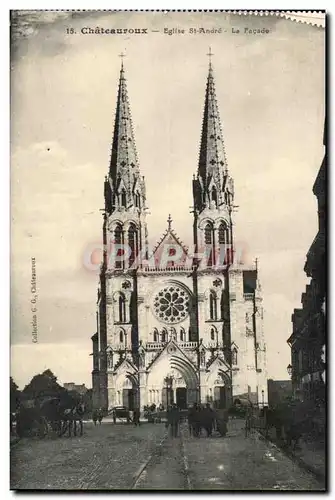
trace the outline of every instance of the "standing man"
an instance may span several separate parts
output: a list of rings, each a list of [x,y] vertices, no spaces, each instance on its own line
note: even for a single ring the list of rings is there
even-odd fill
[[[135,408],[133,412],[133,422],[135,426],[140,426],[140,412],[139,408]]]
[[[194,435],[193,428],[194,428],[195,410],[195,405],[197,404],[194,404],[194,406],[189,406],[188,410],[188,414],[187,417],[188,421],[189,435],[192,436]]]
[[[208,437],[212,436],[213,427],[215,418],[214,412],[211,407],[209,403],[207,403],[205,408],[203,410],[203,425],[206,431]]]
[[[171,408],[168,410],[167,417],[167,423],[171,430],[171,435],[172,437],[176,437],[178,436],[178,432],[180,417],[179,409],[176,404],[173,404]]]
[[[99,408],[98,412],[97,413],[98,420],[100,425],[101,425],[103,417],[103,412],[102,408]]]

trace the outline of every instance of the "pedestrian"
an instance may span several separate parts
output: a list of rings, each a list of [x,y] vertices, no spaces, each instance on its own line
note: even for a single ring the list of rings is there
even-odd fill
[[[252,428],[252,406],[248,406],[246,410],[245,429],[245,437],[248,437],[251,432]]]
[[[97,413],[97,418],[99,422],[100,426],[101,425],[103,418],[103,412],[102,408],[99,408],[98,412]]]
[[[193,429],[195,414],[195,406],[196,404],[192,405],[194,406],[189,406],[188,411],[187,417],[188,423],[189,435],[192,436],[193,436]]]
[[[226,436],[227,432],[227,424],[229,419],[228,412],[227,410],[223,409],[218,409],[216,412],[215,416],[216,422],[216,429],[222,437]]]
[[[112,412],[113,423],[116,424],[116,415],[115,408]]]
[[[171,435],[172,437],[176,437],[178,436],[178,432],[180,419],[180,414],[179,409],[176,404],[173,404],[171,408],[168,410],[167,415],[167,424],[170,428]]]
[[[133,422],[135,426],[140,426],[140,412],[139,408],[135,408],[133,412]]]
[[[97,412],[98,411],[94,409],[92,413],[92,419],[94,423],[94,426],[96,426],[98,417]]]
[[[194,404],[194,409],[195,409],[194,413],[193,430],[193,434],[195,437],[199,437],[201,436],[202,422],[202,412],[203,412],[202,408],[199,404],[195,403]]]
[[[204,427],[208,437],[212,436],[213,426],[215,418],[214,413],[208,402],[203,410],[202,417],[203,423],[203,427]]]

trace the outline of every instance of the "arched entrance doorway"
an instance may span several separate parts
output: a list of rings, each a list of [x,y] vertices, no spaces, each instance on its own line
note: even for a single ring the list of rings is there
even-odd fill
[[[220,369],[219,369],[211,374],[207,380],[207,401],[213,404],[215,408],[225,409],[230,407],[231,403],[231,385],[229,375],[228,373]]]
[[[185,377],[185,374],[180,371],[181,370],[175,368],[171,368],[168,373],[164,380],[163,388],[162,393],[162,402],[166,407],[174,403],[181,409],[186,409],[190,405],[197,401],[197,397],[198,393],[195,383],[191,380]]]
[[[197,374],[192,362],[183,355],[172,342],[167,348],[164,354],[153,366],[148,375],[147,382],[147,398],[148,404],[154,403],[160,405],[162,404],[165,408],[175,402],[180,408],[184,408],[198,401],[199,383]]]
[[[133,411],[138,405],[138,388],[135,380],[134,379],[133,381],[131,376],[127,376],[124,380],[122,388],[122,398],[121,405],[127,408],[131,411]]]
[[[214,406],[217,408],[223,409],[227,408],[227,400],[226,387],[223,385],[216,386],[218,385],[214,386]]]
[[[187,408],[188,400],[188,391],[185,379],[177,370],[170,370],[169,374],[164,378],[164,386],[162,392],[162,401],[163,405],[167,407],[174,403],[181,409]]]
[[[176,402],[177,406],[181,409],[186,409],[188,405],[187,398],[187,391],[186,387],[178,387],[176,390]]]

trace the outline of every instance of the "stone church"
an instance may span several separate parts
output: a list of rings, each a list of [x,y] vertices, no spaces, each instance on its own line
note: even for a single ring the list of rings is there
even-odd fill
[[[234,184],[228,170],[215,87],[213,67],[210,61],[207,81],[198,168],[193,180],[193,249],[185,247],[172,227],[172,220],[169,215],[166,229],[153,251],[148,248],[148,236],[145,180],[141,174],[137,156],[124,68],[122,62],[119,81],[114,131],[109,171],[104,183],[105,204],[103,230],[104,256],[101,265],[97,304],[97,331],[93,336],[93,405],[107,410],[119,405],[131,408],[154,404],[166,406],[174,401],[182,409],[197,401],[203,403],[208,402],[217,407],[228,407],[239,399],[261,405],[267,403],[266,349],[264,340],[262,299],[256,264],[249,267],[235,259],[234,240],[232,217],[234,210]]]

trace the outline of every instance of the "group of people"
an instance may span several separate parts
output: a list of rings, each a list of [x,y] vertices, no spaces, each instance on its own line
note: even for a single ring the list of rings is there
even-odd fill
[[[94,423],[95,427],[96,426],[98,421],[101,426],[101,424],[104,416],[102,408],[98,408],[100,409],[94,409],[92,413],[92,419]]]
[[[187,418],[190,435],[194,437],[200,437],[202,433],[202,429],[204,429],[207,437],[211,437],[214,430],[218,431],[221,436],[225,436],[227,432],[228,412],[224,410],[213,410],[208,402],[206,405],[201,405],[195,402],[194,405],[188,409]],[[181,414],[179,409],[175,403],[172,406],[168,408],[167,415],[167,420],[166,427],[171,429],[170,430],[172,437],[176,437],[178,434],[179,426],[181,419]]]
[[[207,437],[211,437],[214,430],[218,431],[221,436],[225,436],[227,434],[228,412],[224,410],[213,410],[208,402],[206,405],[201,405],[195,402],[192,408],[191,406],[188,411],[188,423],[190,435],[196,437],[200,437],[202,433],[203,428]]]

